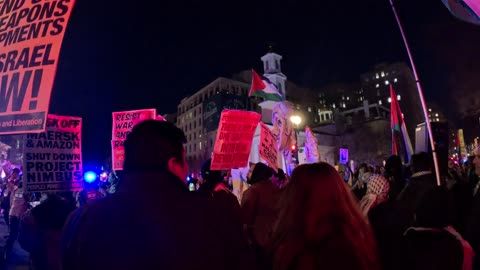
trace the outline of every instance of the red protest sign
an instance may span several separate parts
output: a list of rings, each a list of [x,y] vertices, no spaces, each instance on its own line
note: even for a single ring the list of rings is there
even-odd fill
[[[260,122],[261,129],[259,147],[259,153],[260,157],[266,161],[269,166],[276,172],[278,172],[278,160],[277,141],[275,137],[269,127],[262,122]]]
[[[113,112],[113,117],[112,140],[112,170],[123,170],[124,155],[124,151],[123,142],[126,140],[127,136],[135,125],[145,120],[157,118],[156,109],[145,109],[141,110],[137,110],[118,112]]]
[[[234,168],[247,167],[253,138],[253,135],[260,119],[261,115],[255,112],[232,110],[225,110],[221,113],[220,124],[217,133],[214,149],[212,157],[211,170],[228,170]]]
[[[32,133],[43,132],[45,129],[51,94],[59,58],[60,50],[71,12],[75,1],[18,1],[0,1],[0,72],[1,76],[0,87],[0,135],[9,134]]]

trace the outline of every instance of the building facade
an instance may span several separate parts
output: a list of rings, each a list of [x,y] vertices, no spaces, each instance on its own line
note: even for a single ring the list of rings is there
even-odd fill
[[[366,101],[370,104],[376,103],[389,109],[391,100],[390,93],[390,85],[394,88],[401,108],[410,137],[414,135],[416,126],[424,121],[423,112],[418,94],[415,80],[412,71],[405,63],[397,62],[398,63],[376,65],[372,70],[361,75],[359,82],[348,84],[332,84],[321,89],[319,94],[320,102],[332,108],[338,108],[341,112],[363,106],[363,102]]]
[[[246,83],[226,78],[219,77],[192,95],[183,99],[177,107],[177,112],[176,125],[183,130],[187,138],[187,142],[185,146],[186,152],[186,157],[190,170],[194,177],[198,177],[201,166],[205,160],[211,157],[216,137],[216,126],[220,117],[220,113],[224,108],[237,109],[250,109],[251,107],[247,101],[247,97],[250,85]]]

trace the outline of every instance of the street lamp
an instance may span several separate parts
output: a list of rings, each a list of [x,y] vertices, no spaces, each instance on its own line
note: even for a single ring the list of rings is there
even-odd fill
[[[298,115],[293,115],[290,117],[290,121],[294,124],[295,124],[297,128],[298,128],[298,127],[301,123],[302,122],[302,118]]]

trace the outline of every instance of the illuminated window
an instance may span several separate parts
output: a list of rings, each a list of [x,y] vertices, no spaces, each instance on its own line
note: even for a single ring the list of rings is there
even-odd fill
[[[439,122],[439,118],[436,118],[436,121]]]
[[[199,142],[199,150],[202,150],[202,142]]]
[[[311,107],[308,107],[308,112],[311,112],[312,111]]]
[[[400,101],[401,100],[401,96],[399,95],[397,95],[397,100]]]
[[[375,78],[378,79],[379,79],[379,75],[380,74],[376,73]]]
[[[433,111],[431,110],[433,109],[428,109],[429,112]]]
[[[385,77],[385,74],[382,70],[381,75],[381,77]]]
[[[435,117],[438,117],[439,116],[437,112],[435,115]]]
[[[390,104],[391,102],[391,98],[389,96],[388,101]]]
[[[385,82],[385,85],[389,85],[389,81],[387,79]]]
[[[347,95],[347,100],[349,100],[349,97]]]
[[[346,99],[345,98],[342,94],[342,100]]]
[[[332,107],[335,108],[336,108],[335,102],[333,105],[332,103]]]
[[[398,81],[398,79],[396,78],[394,78],[394,83],[397,83]]]
[[[378,103],[380,105],[382,105],[382,100],[379,100]]]
[[[379,84],[375,84],[377,85],[374,87],[379,88]]]

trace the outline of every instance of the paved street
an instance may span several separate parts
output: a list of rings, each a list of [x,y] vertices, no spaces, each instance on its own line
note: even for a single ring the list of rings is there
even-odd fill
[[[16,243],[14,249],[11,261],[8,263],[4,269],[9,270],[27,270],[29,269],[28,264],[28,253],[26,252]],[[0,246],[2,251],[5,246],[6,242],[6,237],[8,234],[8,228],[4,221],[3,216],[4,215],[0,215],[1,216],[0,221]]]

